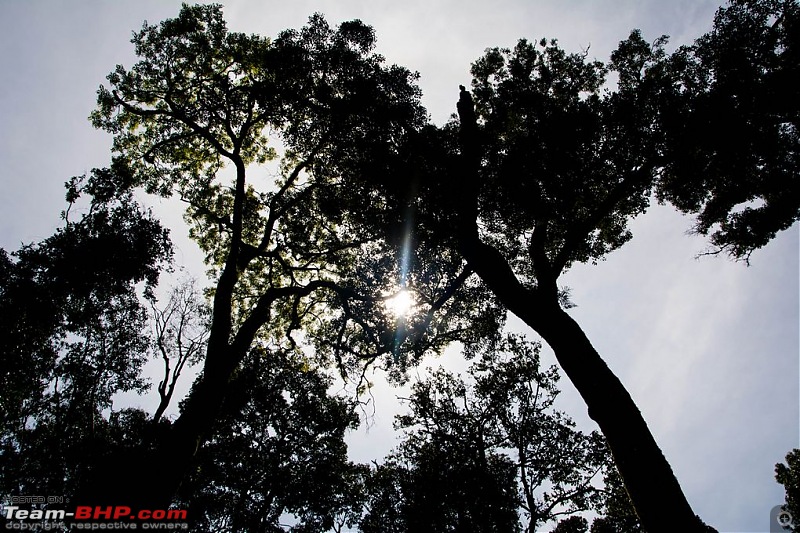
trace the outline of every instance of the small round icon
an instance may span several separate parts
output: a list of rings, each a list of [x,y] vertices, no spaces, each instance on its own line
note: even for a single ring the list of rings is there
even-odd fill
[[[793,517],[791,513],[787,511],[782,511],[778,514],[777,519],[778,523],[784,528],[789,528],[793,527]]]

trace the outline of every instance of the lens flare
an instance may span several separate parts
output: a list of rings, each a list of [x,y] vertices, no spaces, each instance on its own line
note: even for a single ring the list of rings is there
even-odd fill
[[[405,289],[401,289],[401,290],[385,301],[385,305],[390,314],[397,318],[406,318],[411,314],[415,303],[415,301],[411,293]]]

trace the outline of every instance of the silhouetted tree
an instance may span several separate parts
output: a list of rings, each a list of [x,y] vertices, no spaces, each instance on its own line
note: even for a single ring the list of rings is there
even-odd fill
[[[208,334],[208,319],[209,311],[204,299],[195,286],[194,281],[186,279],[172,289],[164,306],[160,307],[154,303],[151,305],[153,350],[163,364],[163,377],[156,386],[160,401],[153,415],[154,421],[159,421],[169,407],[179,380],[185,369],[198,363],[202,359]]]
[[[4,330],[3,372],[0,483],[2,494],[52,494],[74,499],[79,488],[97,470],[111,466],[117,470],[156,448],[172,428],[160,415],[168,406],[182,368],[196,359],[207,334],[206,309],[190,282],[180,283],[169,295],[166,305],[159,308],[152,293],[160,272],[171,259],[172,249],[166,230],[135,202],[131,194],[117,194],[110,182],[127,179],[106,168],[68,182],[69,213],[81,205],[80,195],[92,195],[78,222],[70,220],[50,238],[10,254],[2,250],[0,297]],[[266,358],[267,347],[258,344],[234,376],[208,447],[202,450],[195,470],[180,493],[180,503],[189,507],[197,531],[283,531],[277,520],[286,511],[298,519],[291,531],[331,530],[336,520],[354,523],[352,513],[362,505],[361,487],[363,467],[348,462],[343,432],[357,423],[353,402],[327,395],[332,380],[293,352]],[[166,365],[155,416],[138,409],[113,410],[113,396],[119,392],[144,391],[148,385],[141,368],[151,353]],[[152,329],[148,331],[148,305]]]
[[[794,525],[793,532],[800,530],[799,522],[800,524],[800,449],[794,449],[787,454],[786,459],[786,464],[778,463],[775,467],[776,481],[784,486],[785,492],[785,503],[781,508],[791,514],[794,520]]]
[[[796,84],[781,84],[796,68],[797,2],[739,1],[718,13],[713,32],[669,57],[664,51],[665,37],[649,44],[636,31],[615,50],[609,65],[587,60],[586,54],[566,54],[555,41],[519,42],[514,49],[491,49],[473,65],[472,93],[462,89],[457,107],[459,120],[437,130],[429,127],[416,142],[415,163],[421,174],[418,218],[435,228],[442,245],[454,245],[503,305],[539,333],[554,351],[564,371],[587,403],[590,416],[600,425],[643,526],[650,531],[702,531],[706,529],[695,516],[667,462],[628,392],[608,367],[577,324],[565,311],[557,279],[575,262],[596,262],[631,239],[627,221],[645,211],[653,194],[698,214],[698,232],[712,232],[712,244],[741,258],[798,219]],[[686,146],[683,134],[697,122],[706,125],[703,142]],[[737,135],[737,143],[722,150],[710,131],[729,130]],[[607,72],[615,71],[620,79],[616,90],[602,90]],[[749,79],[742,84],[733,82],[742,74]],[[709,106],[718,105],[724,110],[709,112]],[[753,63],[740,73],[738,66]]]
[[[580,516],[572,516],[565,519],[561,520],[553,531],[553,533],[586,533],[589,531],[588,527],[588,523],[586,519]]]
[[[382,354],[397,353],[403,343],[420,353],[436,349],[453,338],[446,331],[471,327],[470,312],[419,315],[422,327],[386,316],[385,302],[398,288],[398,262],[387,244],[404,224],[404,209],[367,202],[351,193],[343,175],[372,175],[393,167],[403,138],[420,127],[424,118],[413,74],[402,68],[384,65],[381,57],[373,53],[374,32],[360,21],[346,22],[334,30],[317,14],[301,30],[284,32],[274,40],[228,32],[219,6],[184,6],[177,18],[146,26],[132,38],[139,60],[130,70],[119,65],[98,93],[98,107],[91,117],[95,125],[114,134],[114,162],[132,176],[127,185],[165,196],[178,196],[187,203],[190,234],[204,251],[214,280],[209,333],[202,371],[166,437],[159,440],[156,453],[140,459],[132,470],[145,478],[158,480],[146,496],[136,489],[136,484],[109,476],[95,480],[87,497],[166,504],[187,472],[199,446],[209,436],[236,372],[256,341],[267,342],[263,357],[281,357],[300,348],[292,334],[303,329],[321,357],[328,357],[346,375]],[[419,305],[436,311],[457,306],[467,309],[487,307],[442,297],[467,278],[458,257],[447,253],[434,260],[455,272],[429,283],[428,299]],[[283,148],[276,181],[258,190],[247,169],[279,158],[275,147]],[[354,226],[349,212],[356,206],[375,222]],[[444,325],[438,341],[412,334],[417,330],[436,331],[440,321]],[[397,322],[404,322],[403,335],[395,335]]]
[[[410,413],[397,416],[397,426],[406,430],[404,440],[386,463],[375,468],[378,490],[369,494],[368,511],[362,525],[363,531],[377,531],[381,523],[392,522],[397,531],[536,531],[538,527],[561,516],[599,508],[602,498],[597,477],[610,466],[610,458],[599,433],[587,435],[575,430],[572,420],[552,409],[558,376],[555,368],[539,370],[539,346],[510,335],[494,350],[485,352],[468,368],[466,381],[441,369],[415,384],[409,401]]]
[[[181,490],[179,501],[188,507],[196,531],[264,532],[284,530],[279,521],[286,512],[299,519],[290,531],[328,531],[333,528],[336,515],[346,512],[350,479],[357,474],[358,468],[347,460],[344,432],[358,423],[353,403],[329,395],[330,379],[298,357],[265,357],[264,347],[256,346],[233,378],[233,391],[226,399],[212,436],[199,453],[195,472]]]
[[[477,449],[474,442],[457,442],[453,436],[437,434],[424,438],[410,438],[402,444],[396,454],[377,467],[374,474],[382,484],[370,483],[367,495],[367,511],[360,528],[363,532],[395,531],[513,532],[520,531],[517,513],[518,505],[515,483],[515,466],[507,456],[488,449]]]
[[[800,6],[795,0],[735,0],[717,12],[712,31],[698,39],[692,46],[681,47],[667,60],[665,75],[669,83],[662,85],[658,132],[664,135],[662,159],[664,168],[659,177],[657,192],[659,199],[668,201],[684,212],[697,214],[695,231],[711,237],[712,253],[725,252],[736,258],[747,260],[752,251],[765,245],[780,231],[789,228],[800,214],[800,182],[797,175],[798,136],[798,87],[793,81],[800,72]]]
[[[109,169],[98,169],[89,176],[69,181],[67,198],[73,207],[82,194],[90,197],[83,214],[76,222],[65,215],[65,225],[41,243],[25,246],[12,254],[0,249],[0,317],[3,333],[0,339],[0,443],[3,459],[0,469],[0,492],[9,493],[68,495],[112,449],[134,444],[129,435],[136,416],[132,411],[103,413],[112,406],[112,397],[119,392],[143,391],[147,385],[140,372],[148,354],[147,309],[139,292],[150,299],[160,271],[171,259],[172,250],[167,231],[135,202],[131,194],[111,194],[104,184],[122,181],[127,177]]]

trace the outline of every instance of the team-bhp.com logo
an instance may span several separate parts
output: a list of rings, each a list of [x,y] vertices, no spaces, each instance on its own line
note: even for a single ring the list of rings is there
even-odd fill
[[[76,506],[73,512],[62,509],[24,509],[17,505],[5,505],[3,514],[7,521],[5,525],[5,529],[30,531],[43,530],[51,530],[53,525],[58,524],[63,528],[68,523],[70,529],[104,530],[109,529],[148,529],[165,530],[188,529],[187,511],[179,509],[134,510],[127,506]]]

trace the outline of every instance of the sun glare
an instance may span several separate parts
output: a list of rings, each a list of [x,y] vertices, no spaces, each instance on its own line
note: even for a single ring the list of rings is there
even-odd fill
[[[400,291],[390,298],[385,301],[385,305],[388,311],[396,318],[405,318],[411,314],[415,302],[413,297],[410,292],[402,288]]]

